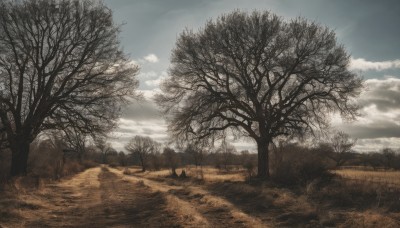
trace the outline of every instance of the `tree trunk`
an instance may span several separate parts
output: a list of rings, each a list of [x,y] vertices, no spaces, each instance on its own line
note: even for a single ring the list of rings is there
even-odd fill
[[[11,171],[10,173],[11,177],[19,176],[23,176],[27,175],[27,168],[28,162],[29,148],[30,144],[28,140],[18,140],[18,141],[12,144],[10,148],[12,152]]]
[[[258,174],[257,174],[259,178],[269,178],[270,174],[269,171],[269,152],[268,150],[269,144],[268,140],[264,139],[261,139],[257,141],[258,153]]]
[[[176,168],[174,167],[170,168],[172,169],[172,175],[173,177],[177,177],[178,176],[176,172]]]
[[[146,171],[145,162],[143,157],[140,153],[139,156],[139,157],[142,167],[142,172],[145,172]]]

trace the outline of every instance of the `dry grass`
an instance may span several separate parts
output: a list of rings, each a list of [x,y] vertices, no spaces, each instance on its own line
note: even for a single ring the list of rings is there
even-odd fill
[[[343,178],[339,178],[322,188],[295,189],[278,187],[273,182],[253,180],[244,182],[245,170],[221,171],[211,167],[196,168],[192,167],[184,167],[189,178],[170,178],[170,170],[151,171],[141,172],[140,167],[121,168],[97,167],[67,178],[55,184],[44,183],[40,189],[13,192],[12,189],[0,197],[0,226],[17,227],[74,226],[78,224],[89,227],[98,226],[134,225],[148,227],[164,225],[178,227],[345,227],[400,227],[400,191],[379,191],[371,183],[396,183],[397,172],[377,172],[346,170],[337,171]],[[176,173],[180,174],[182,169],[178,169]]]
[[[359,170],[349,169],[345,169],[343,170],[336,170],[335,173],[347,179],[371,182],[373,184],[388,187],[396,187],[400,188],[400,171],[371,171]]]
[[[176,169],[176,172],[179,176],[184,169],[187,176],[191,178],[197,179],[201,179],[208,182],[212,182],[235,181],[244,181],[246,176],[246,170],[242,169],[230,171],[222,171],[218,169],[211,167],[203,167],[188,166]],[[148,171],[142,172],[140,167],[130,167],[123,170],[128,175],[133,174],[140,177],[153,178],[164,178],[169,176],[172,174],[171,171],[166,169],[157,171]]]

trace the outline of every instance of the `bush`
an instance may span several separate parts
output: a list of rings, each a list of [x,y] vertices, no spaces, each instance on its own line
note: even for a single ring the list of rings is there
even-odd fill
[[[337,178],[329,184],[321,188],[312,195],[312,198],[319,202],[323,202],[336,207],[347,208],[367,209],[370,208],[382,208],[388,212],[400,212],[400,201],[398,198],[400,194],[400,190],[396,187],[389,187],[385,186],[381,183],[376,183],[365,180],[348,180],[341,178]]]
[[[244,161],[243,168],[245,168],[246,172],[246,180],[250,180],[252,178],[256,175],[256,165],[254,161],[250,160],[249,160],[245,162]]]
[[[129,168],[125,168],[123,172],[124,175],[131,175],[132,173]]]
[[[86,169],[93,168],[99,165],[98,164],[98,163],[95,162],[90,160],[83,160],[81,163],[84,168]]]
[[[277,164],[273,173],[272,178],[275,182],[285,186],[306,186],[313,181],[315,187],[319,187],[330,182],[334,176],[333,174],[329,172],[328,167],[322,158],[316,154],[309,150],[305,148],[297,147],[293,147],[288,150],[282,150],[282,160]]]
[[[85,167],[83,165],[76,161],[68,161],[70,162],[66,162],[63,167],[62,176],[67,176],[75,174],[81,172],[85,170]]]

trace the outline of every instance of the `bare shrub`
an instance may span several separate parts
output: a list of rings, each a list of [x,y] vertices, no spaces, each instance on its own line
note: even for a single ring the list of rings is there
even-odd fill
[[[382,208],[388,211],[395,212],[400,212],[400,202],[398,199],[400,192],[400,188],[390,188],[382,184],[378,184],[364,180],[348,180],[340,178],[338,178],[312,194],[312,198],[316,200],[325,202],[337,207],[346,208],[356,208],[360,209],[373,208]]]
[[[243,166],[246,170],[246,180],[249,180],[253,178],[256,174],[256,162],[251,160],[246,161],[243,165]]]
[[[181,178],[186,178],[187,177],[186,172],[184,169],[180,172],[182,173],[178,176]]]
[[[202,168],[198,169],[196,168],[193,173],[194,173],[194,177],[197,179],[202,180],[204,180],[204,173]]]
[[[306,148],[300,147],[295,145],[291,145],[281,151],[282,155],[282,159],[275,169],[273,173],[272,179],[276,182],[283,185],[288,186],[293,186],[298,185],[305,186],[312,182],[318,183],[318,185],[322,185],[327,183],[332,179],[334,175],[330,173],[327,166],[324,161],[319,155],[314,153],[310,150]]]
[[[146,186],[143,180],[139,180],[137,183],[138,186],[142,186],[142,187]]]
[[[69,161],[65,163],[63,167],[62,176],[68,176],[84,171],[84,166],[77,161]]]
[[[83,160],[81,163],[84,168],[86,169],[93,168],[99,165],[99,164],[93,161],[89,160]]]
[[[130,169],[129,168],[125,168],[123,172],[124,175],[132,175],[132,173]]]

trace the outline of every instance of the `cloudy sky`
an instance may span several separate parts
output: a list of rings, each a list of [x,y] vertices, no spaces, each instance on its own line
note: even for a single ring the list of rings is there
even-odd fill
[[[400,31],[399,27],[400,19],[400,2],[396,0],[338,0],[334,1],[326,0],[176,0],[105,0],[105,4],[113,11],[115,23],[123,24],[121,35],[121,43],[126,53],[141,67],[140,79],[140,89],[148,100],[139,104],[135,103],[124,109],[124,113],[120,121],[120,126],[113,134],[112,143],[117,150],[122,150],[125,143],[135,135],[144,135],[149,136],[161,142],[167,140],[166,125],[151,99],[161,79],[166,77],[171,50],[174,46],[177,37],[186,28],[197,29],[203,26],[207,20],[236,9],[249,11],[258,10],[268,10],[288,19],[300,16],[316,21],[335,30],[339,42],[343,44],[352,57],[350,68],[364,77],[366,81],[366,91],[359,97],[359,102],[362,107],[361,116],[357,121],[350,123],[344,123],[337,120],[333,120],[333,126],[348,133],[359,140],[356,149],[363,151],[379,150],[384,147],[400,148]],[[234,144],[240,149],[255,149],[252,141],[245,141]]]

